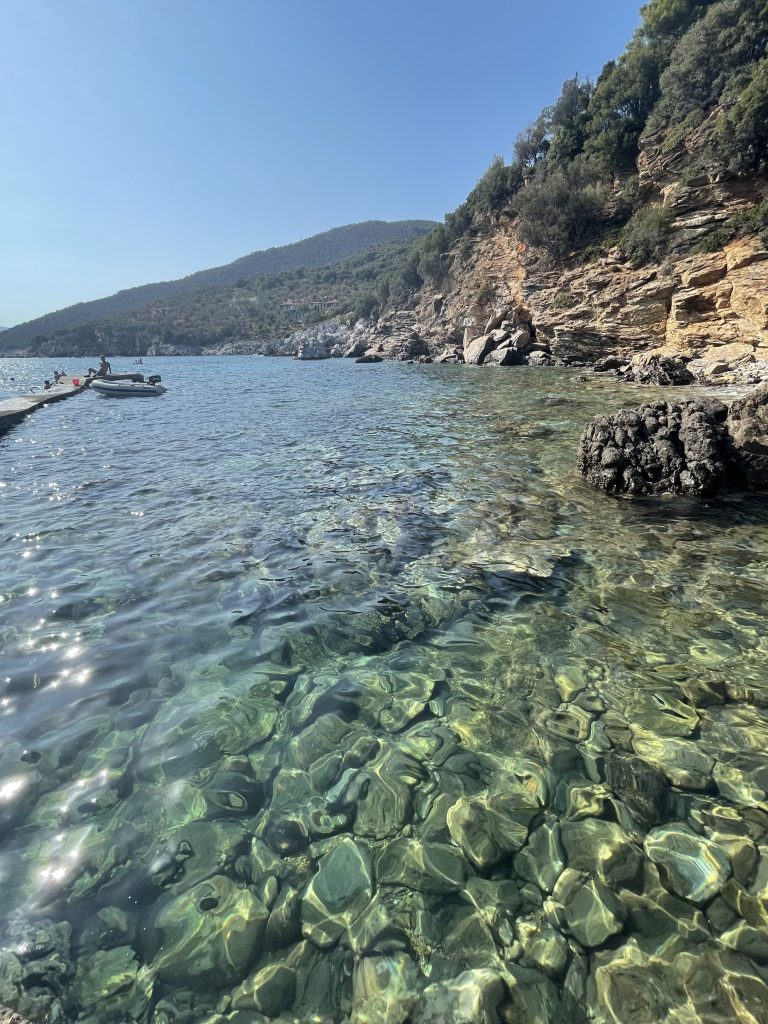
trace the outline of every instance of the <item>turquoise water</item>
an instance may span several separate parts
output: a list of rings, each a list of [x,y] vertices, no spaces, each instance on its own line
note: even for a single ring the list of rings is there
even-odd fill
[[[38,1021],[241,1022],[271,1018],[374,1022],[483,1019],[494,1020],[695,1020],[714,1004],[722,1017],[765,1020],[768,951],[768,679],[765,629],[768,511],[762,498],[628,503],[592,492],[574,471],[577,436],[589,415],[637,402],[648,394],[564,372],[250,358],[145,360],[171,390],[160,399],[114,401],[87,393],[38,411],[0,441],[0,918],[0,1001]],[[50,361],[0,359],[0,378],[43,379]]]

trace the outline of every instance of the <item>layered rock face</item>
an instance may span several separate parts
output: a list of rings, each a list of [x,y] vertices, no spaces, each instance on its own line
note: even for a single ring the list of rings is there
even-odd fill
[[[611,494],[637,496],[668,494],[707,496],[729,488],[749,487],[762,490],[768,488],[768,386],[763,386],[746,398],[734,402],[729,408],[717,401],[670,403],[663,401],[593,419],[585,429],[580,442],[577,467],[591,484]]]
[[[409,359],[427,356],[438,362],[464,362],[475,365],[549,364],[590,365],[607,356],[616,356],[619,363],[627,363],[635,356],[693,360],[697,376],[717,376],[728,370],[768,359],[768,250],[756,235],[743,238],[714,253],[691,254],[690,228],[672,225],[673,258],[663,265],[633,269],[616,251],[576,267],[545,269],[521,241],[512,222],[501,222],[486,236],[475,241],[470,251],[455,250],[438,294],[423,288],[412,309],[391,312],[358,332],[359,342],[387,358]],[[477,302],[482,287],[492,298]],[[733,208],[726,204],[721,211],[723,217]],[[527,334],[512,337],[521,327]]]
[[[714,229],[768,198],[768,181],[762,178],[725,180],[713,175],[687,179],[683,176],[694,140],[670,149],[662,137],[646,140],[639,163],[640,188],[649,206],[664,206],[672,216],[667,241],[668,257],[663,263],[634,268],[615,247],[598,257],[563,266],[551,264],[523,242],[512,219],[501,215],[491,224],[478,225],[478,234],[459,240],[444,257],[445,273],[436,289],[424,286],[408,312],[409,325],[424,341],[436,361],[466,361],[474,364],[545,363],[552,361],[587,366],[610,354],[626,363],[636,353],[695,361],[691,369],[700,377],[714,376],[756,362],[755,379],[768,378],[768,249],[758,235],[747,235],[713,252],[696,252],[697,245]],[[500,317],[525,321],[530,334],[530,347],[518,357],[488,358],[499,343],[489,346],[487,323]],[[383,354],[388,355],[387,317],[369,329],[371,349],[383,344]]]

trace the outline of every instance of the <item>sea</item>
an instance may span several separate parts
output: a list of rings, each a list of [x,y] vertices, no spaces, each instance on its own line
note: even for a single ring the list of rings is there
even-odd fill
[[[159,373],[169,392],[158,398],[113,400],[86,392],[36,411],[0,441],[0,1002],[36,1022],[191,1024],[283,1020],[397,1024],[434,1021],[692,1021],[714,1004],[724,1019],[765,1019],[768,949],[768,507],[761,496],[620,501],[591,489],[575,470],[579,435],[590,416],[669,396],[566,369],[500,368],[225,357],[144,359],[143,373]],[[0,400],[41,385],[57,361],[1,359]],[[88,360],[65,360],[64,369],[82,376]],[[131,359],[112,358],[115,372],[136,370]]]

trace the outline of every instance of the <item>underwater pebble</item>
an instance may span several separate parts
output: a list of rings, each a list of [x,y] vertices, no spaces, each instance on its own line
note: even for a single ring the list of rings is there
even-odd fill
[[[715,844],[693,832],[683,824],[674,824],[653,829],[646,837],[644,845],[647,856],[659,867],[664,880],[672,892],[696,904],[704,904],[720,891],[731,873],[731,867],[727,855]]]

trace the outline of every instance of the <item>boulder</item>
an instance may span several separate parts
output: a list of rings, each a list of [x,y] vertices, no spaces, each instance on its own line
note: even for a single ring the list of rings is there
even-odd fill
[[[383,362],[383,357],[377,354],[373,353],[367,353],[355,359],[355,363],[378,363]]]
[[[633,359],[630,368],[624,375],[625,380],[645,385],[674,386],[680,386],[694,383],[695,377],[682,360],[671,356],[653,356],[649,358],[642,357]]]
[[[554,358],[548,353],[540,350],[537,350],[530,353],[527,358],[527,363],[532,366],[549,366],[554,364],[555,362]]]
[[[456,347],[452,348],[447,348],[442,351],[435,357],[434,362],[439,363],[449,363],[458,364],[464,362],[464,358],[463,349],[460,347]]]
[[[472,365],[481,365],[488,353],[492,351],[495,346],[493,336],[489,333],[474,339],[464,346],[464,363]]]
[[[593,366],[593,371],[597,373],[601,373],[619,369],[623,364],[623,360],[619,357],[615,355],[610,355],[597,360]]]
[[[727,362],[719,361],[715,361],[705,365],[703,372],[705,376],[710,377],[719,376],[729,371],[732,367]]]
[[[486,324],[484,333],[487,334],[498,328],[506,321],[510,314],[510,310],[506,307],[490,316]]]
[[[519,353],[523,354],[531,350],[532,345],[532,340],[531,335],[528,329],[523,326],[513,331],[509,338],[510,347],[514,348]]]
[[[748,487],[764,490],[768,485],[768,385],[763,385],[744,398],[734,401],[729,408],[727,426],[732,448],[731,456]]]
[[[503,366],[520,365],[524,362],[521,354],[513,348],[508,346],[503,346],[490,352],[485,358],[484,365],[492,365]]]
[[[723,422],[727,414],[727,408],[716,401],[690,402],[680,404],[661,403],[645,404],[634,410],[623,410],[610,417],[596,417],[584,430],[579,446],[578,468],[591,484],[611,494],[626,494],[634,496],[673,493],[688,495],[712,495],[727,484],[732,476],[727,459]]]

